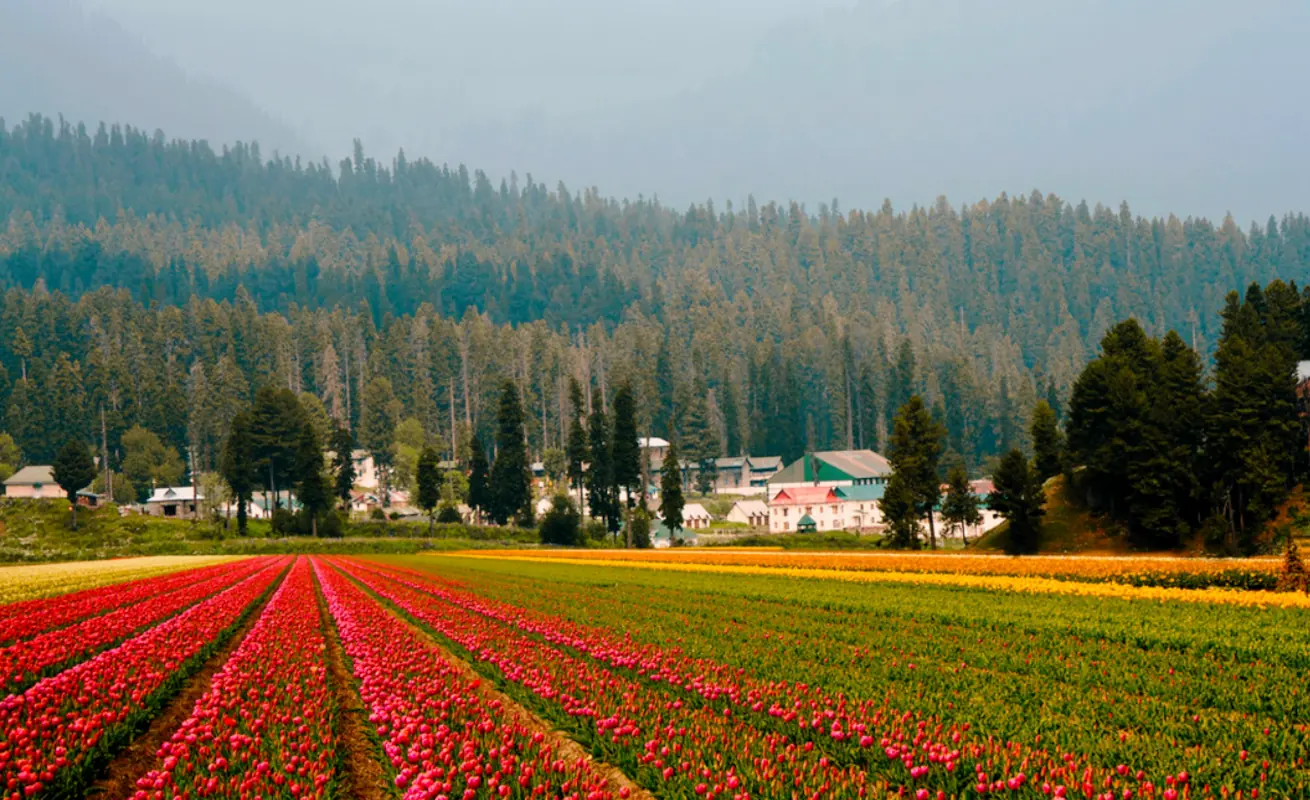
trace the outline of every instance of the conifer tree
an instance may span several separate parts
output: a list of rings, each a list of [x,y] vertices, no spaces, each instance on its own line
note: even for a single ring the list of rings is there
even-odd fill
[[[334,482],[334,495],[348,509],[352,498],[356,474],[353,454],[355,446],[354,438],[349,429],[344,424],[337,424],[334,428],[332,437]]]
[[[899,476],[901,484],[898,488],[908,492],[915,509],[917,518],[928,518],[930,548],[936,549],[935,509],[941,497],[939,466],[945,434],[944,426],[934,419],[918,395],[912,395],[897,413],[888,457],[893,469],[893,477]]]
[[[479,436],[475,433],[472,438],[468,495],[468,504],[479,517],[483,514],[489,513],[492,505],[491,488],[489,481],[489,465],[485,449]]]
[[[614,415],[612,451],[614,486],[627,492],[627,509],[632,509],[641,491],[642,476],[641,451],[638,435],[636,402],[630,382],[623,382],[616,391],[613,408]]]
[[[426,512],[429,518],[429,524],[428,535],[431,536],[434,519],[434,511],[441,500],[442,478],[438,465],[438,455],[433,447],[425,447],[422,451],[418,460],[416,472],[416,499],[418,506]]]
[[[490,518],[499,526],[516,519],[525,524],[531,524],[532,516],[531,474],[527,454],[523,412],[519,399],[518,387],[507,379],[502,385],[497,418],[496,457],[490,474]]]
[[[1035,553],[1040,549],[1045,499],[1043,488],[1035,472],[1021,451],[1013,449],[1002,458],[993,476],[994,490],[989,497],[989,507],[1009,522],[1007,552],[1013,555]]]
[[[251,430],[251,414],[247,410],[239,413],[232,420],[220,454],[219,471],[223,479],[227,483],[237,507],[238,534],[244,536],[247,532],[248,508],[253,491],[259,480],[254,439]]]
[[[593,518],[603,520],[608,531],[613,534],[618,532],[620,522],[619,505],[617,501],[611,431],[598,388],[593,392],[592,409],[588,429],[589,448],[588,453],[589,464],[586,475],[588,504]]]
[[[978,498],[974,495],[968,479],[967,473],[962,465],[956,465],[948,472],[947,483],[948,489],[942,504],[941,514],[945,525],[960,528],[964,547],[968,546],[967,532],[969,527],[979,525],[982,521]]]
[[[879,506],[888,531],[888,539],[891,547],[904,550],[919,550],[922,545],[920,537],[920,514],[910,474],[898,471],[893,473],[888,480]]]
[[[568,478],[578,494],[578,505],[581,510],[584,504],[583,495],[586,464],[589,458],[588,451],[587,429],[583,418],[584,398],[581,387],[576,378],[571,377],[569,383],[569,412],[570,416],[567,435],[566,456],[568,464],[567,470]]]
[[[320,515],[330,507],[331,497],[324,474],[323,452],[313,426],[306,424],[301,427],[298,443],[295,476],[299,500],[304,514],[310,519],[311,535],[317,537],[318,533],[317,521]]]
[[[682,478],[676,444],[671,442],[667,450],[661,469],[661,482],[660,513],[664,523],[670,534],[670,544],[674,543],[678,533],[682,530],[684,501],[682,489]]]
[[[1055,412],[1046,400],[1040,400],[1034,408],[1030,432],[1034,453],[1034,467],[1040,480],[1044,481],[1059,474],[1062,470],[1063,452],[1063,436],[1058,427]]]
[[[77,493],[91,484],[96,476],[96,468],[89,449],[85,443],[77,440],[69,440],[59,452],[53,464],[53,479],[64,491],[70,505],[72,516],[72,529],[77,530]]]

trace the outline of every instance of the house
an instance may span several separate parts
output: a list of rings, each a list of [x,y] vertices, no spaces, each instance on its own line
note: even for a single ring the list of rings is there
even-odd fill
[[[683,528],[691,530],[707,529],[714,520],[708,511],[699,503],[687,503],[683,509]]]
[[[762,494],[766,492],[769,481],[783,466],[781,456],[749,456],[749,485],[754,488],[760,489]]]
[[[807,528],[820,531],[843,530],[847,527],[845,512],[845,500],[837,492],[836,487],[804,485],[784,488],[776,492],[769,502],[769,531],[778,533],[793,532]]]
[[[22,468],[4,481],[5,497],[31,499],[64,498],[66,494],[53,478],[53,467],[46,465],[38,466],[34,465]]]
[[[651,537],[652,547],[659,549],[672,547],[672,533],[662,520],[655,519],[651,527]],[[695,533],[684,528],[677,533],[677,538],[682,546],[698,546],[699,540]]]
[[[892,467],[885,457],[870,450],[850,450],[846,451],[826,451],[807,454],[774,474],[767,482],[770,493],[774,494],[781,489],[804,486],[839,486],[884,484],[891,474]]]
[[[87,489],[83,489],[78,491],[76,495],[76,501],[78,505],[85,507],[94,508],[100,505],[102,495],[91,491]]]
[[[835,493],[841,498],[843,505],[843,518],[848,530],[863,531],[882,527],[882,514],[879,507],[885,491],[885,483],[844,486],[835,489]]]
[[[747,525],[754,528],[768,529],[769,507],[761,500],[740,500],[735,503],[727,515],[727,521]]]
[[[145,504],[144,510],[148,515],[162,517],[192,519],[196,518],[197,512],[197,500],[203,500],[203,495],[197,496],[193,487],[189,486],[156,488]]]
[[[659,437],[640,437],[638,441],[640,450],[647,460],[652,470],[656,472],[664,459],[670,446],[668,441]]]

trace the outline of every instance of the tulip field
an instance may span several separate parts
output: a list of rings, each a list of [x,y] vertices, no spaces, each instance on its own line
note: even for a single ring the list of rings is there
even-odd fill
[[[750,562],[761,554],[721,554],[705,562],[526,551],[446,555],[205,559],[95,565],[0,568],[0,584],[12,599],[0,608],[0,797],[191,799],[205,798],[509,798],[745,800],[749,798],[1082,798],[1086,800],[1310,798],[1310,609],[1266,592],[1094,579],[1129,572],[1119,565],[1054,568],[1086,577],[1055,576],[1047,567],[923,568],[816,566],[788,570]]]

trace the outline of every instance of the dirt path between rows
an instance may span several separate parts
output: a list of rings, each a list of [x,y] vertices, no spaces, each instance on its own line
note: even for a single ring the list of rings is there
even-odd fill
[[[499,690],[487,677],[479,673],[463,659],[451,653],[437,636],[407,619],[386,602],[379,604],[431,646],[439,657],[455,668],[461,678],[477,682],[479,691],[486,699],[499,701],[504,714],[530,730],[542,732],[557,754],[564,758],[586,761],[607,779],[609,789],[616,794],[625,787],[629,792],[631,800],[655,800],[651,793],[634,782],[621,770],[608,763],[597,760],[579,743]]]
[[[153,719],[145,732],[139,735],[110,762],[105,775],[88,789],[86,795],[108,800],[128,800],[136,791],[135,781],[156,764],[158,750],[190,715],[197,701],[210,687],[214,676],[223,666],[258,619],[289,572],[289,567],[281,575],[224,645],[214,652],[158,716]]]
[[[337,700],[338,712],[338,747],[342,749],[336,796],[361,800],[385,800],[389,796],[383,787],[385,779],[375,746],[368,736],[364,723],[368,715],[358,694],[355,680],[346,664],[346,656],[334,621],[329,612],[316,577],[319,609],[326,634],[330,686]]]

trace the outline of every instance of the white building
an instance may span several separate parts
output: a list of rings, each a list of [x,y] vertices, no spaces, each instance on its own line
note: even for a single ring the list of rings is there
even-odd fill
[[[754,528],[769,528],[769,508],[764,501],[756,500],[742,500],[735,503],[726,518],[728,522],[748,525]]]
[[[712,521],[712,517],[702,504],[696,503],[687,503],[683,509],[683,525],[684,529],[695,530],[705,529],[709,528]]]
[[[156,488],[145,504],[144,509],[148,515],[162,517],[192,519],[197,516],[197,501],[203,501],[203,494],[197,495],[196,490],[189,486]]]

